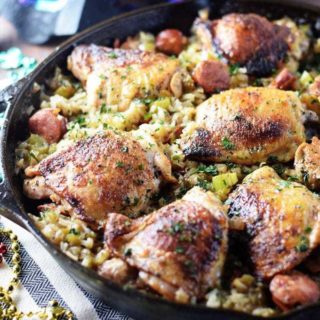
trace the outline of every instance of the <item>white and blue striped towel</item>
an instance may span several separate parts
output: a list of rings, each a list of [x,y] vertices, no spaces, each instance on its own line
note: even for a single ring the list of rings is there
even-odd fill
[[[105,303],[91,295],[79,286],[58,264],[46,251],[29,232],[4,217],[0,216],[0,227],[6,227],[11,229],[18,237],[21,244],[22,271],[20,276],[21,284],[15,292],[13,297],[20,311],[33,311],[46,306],[50,300],[56,299],[62,306],[67,308],[73,312],[77,320],[98,320],[102,319],[115,320],[128,320],[131,319],[110,308]],[[0,267],[0,286],[5,285],[12,277],[10,266],[10,253],[8,259],[4,261]]]

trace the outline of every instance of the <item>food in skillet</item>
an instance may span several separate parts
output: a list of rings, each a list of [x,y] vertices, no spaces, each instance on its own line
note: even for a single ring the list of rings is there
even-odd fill
[[[139,270],[139,279],[168,299],[185,303],[203,296],[210,288],[214,287],[220,279],[227,249],[227,239],[228,227],[226,211],[219,199],[210,192],[206,192],[198,187],[194,187],[182,198],[150,214],[136,220],[132,220],[123,215],[117,214],[111,214],[106,221],[105,230],[106,243],[112,252],[130,265]]]
[[[67,62],[69,72],[58,69],[51,80],[40,86],[42,101],[40,110],[34,112],[29,119],[30,137],[16,148],[17,170],[23,177],[25,195],[37,202],[39,214],[33,216],[42,233],[73,259],[113,281],[175,302],[199,304],[242,311],[255,315],[270,316],[320,301],[319,244],[320,240],[319,149],[320,82],[319,78],[320,40],[308,24],[297,23],[289,18],[273,21],[254,14],[230,14],[211,21],[203,11],[192,27],[192,35],[188,38],[179,30],[171,29],[163,30],[156,36],[143,32],[122,42],[116,38],[114,47],[80,45],[73,50]]]
[[[286,162],[292,160],[297,147],[306,140],[302,120],[303,108],[299,99],[294,93],[271,88],[261,88],[249,87],[242,89],[232,89],[213,96],[198,106],[196,112],[196,127],[184,139],[182,148],[186,157],[203,161],[230,162],[249,165],[266,161],[271,156],[276,157],[280,161]]]

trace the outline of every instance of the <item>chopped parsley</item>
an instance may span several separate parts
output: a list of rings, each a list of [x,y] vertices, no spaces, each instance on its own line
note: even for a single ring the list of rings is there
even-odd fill
[[[100,110],[100,113],[110,113],[111,112],[111,108],[107,108],[106,103],[102,103]]]
[[[185,228],[184,223],[180,221],[176,223],[174,223],[172,224],[169,229],[169,232],[171,235],[182,232]]]
[[[226,150],[231,150],[235,148],[235,146],[227,137],[223,137],[223,140],[222,138],[221,142],[223,146]]]
[[[120,168],[124,167],[124,163],[120,161],[117,161],[116,163],[116,167]]]
[[[126,146],[122,146],[121,148],[121,152],[126,153],[128,153],[129,148]]]
[[[118,57],[115,52],[112,52],[108,54],[108,57],[114,59],[116,59]]]
[[[230,75],[235,75],[239,72],[240,66],[237,62],[236,64],[234,64],[230,65],[229,70]]]
[[[308,183],[309,178],[309,174],[306,172],[302,172],[302,176],[303,180],[304,183]]]
[[[69,234],[78,235],[80,235],[80,232],[74,228],[72,228],[69,230]]]
[[[205,173],[214,176],[218,174],[219,173],[217,167],[215,165],[211,165],[207,166],[203,164],[200,164],[193,173],[193,174],[200,173]]]
[[[31,157],[32,158],[38,162],[39,162],[39,160],[31,150],[29,153]]]
[[[144,169],[144,165],[143,164],[139,164],[138,167],[139,170],[143,170]]]
[[[307,237],[303,235],[303,236],[300,237],[300,240],[297,246],[296,245],[296,250],[301,253],[308,251],[309,247],[309,241]]]
[[[184,248],[183,248],[179,246],[177,246],[175,250],[176,253],[183,254],[185,252]]]
[[[130,248],[126,248],[124,252],[124,254],[126,257],[130,257],[132,254],[132,249]]]
[[[205,190],[208,190],[209,188],[209,183],[207,181],[198,179],[197,183],[196,185]]]
[[[76,118],[75,121],[78,125],[79,124],[80,127],[84,127],[86,124],[86,122],[85,117],[81,116],[80,116]]]

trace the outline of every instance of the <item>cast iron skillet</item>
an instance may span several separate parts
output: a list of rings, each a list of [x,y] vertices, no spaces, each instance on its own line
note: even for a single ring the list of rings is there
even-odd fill
[[[199,8],[208,3],[188,1],[180,4],[166,4],[151,7],[114,18],[101,23],[75,36],[63,44],[42,63],[36,69],[32,74],[0,94],[0,107],[5,113],[0,150],[0,163],[2,171],[2,180],[0,184],[0,201],[3,207],[0,212],[26,227],[74,279],[86,289],[102,299],[109,305],[137,319],[186,320],[196,319],[208,320],[218,319],[241,320],[258,318],[243,313],[226,310],[212,309],[199,306],[183,305],[168,302],[156,297],[146,295],[131,289],[126,289],[98,276],[96,272],[85,268],[62,253],[57,248],[44,238],[28,216],[26,212],[35,212],[35,204],[23,196],[21,187],[22,181],[14,172],[14,150],[18,142],[27,138],[28,134],[27,120],[28,120],[27,108],[31,105],[39,107],[39,95],[32,93],[32,87],[34,82],[42,83],[52,75],[56,66],[65,67],[66,59],[74,47],[81,43],[96,43],[110,46],[115,38],[125,39],[128,35],[133,35],[141,30],[150,31],[155,33],[165,28],[179,28],[187,34]],[[316,4],[317,0],[300,1],[282,0],[280,5],[264,1],[231,1],[215,0],[210,4],[212,16],[218,17],[229,12],[255,12],[274,19],[287,15],[295,19],[305,19],[315,25],[317,16],[320,12],[320,3]],[[309,307],[291,312],[275,319],[303,320],[320,318],[320,303]]]

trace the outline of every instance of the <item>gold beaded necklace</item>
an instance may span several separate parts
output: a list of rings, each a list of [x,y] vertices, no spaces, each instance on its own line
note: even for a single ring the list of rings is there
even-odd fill
[[[12,265],[13,277],[6,288],[0,286],[0,319],[13,320],[20,320],[28,318],[39,319],[43,320],[50,319],[55,320],[62,319],[66,319],[70,320],[74,318],[72,312],[60,306],[58,302],[54,300],[50,301],[47,307],[35,312],[24,312],[17,310],[16,304],[12,299],[12,294],[15,288],[17,288],[19,284],[19,276],[21,272],[21,262],[20,247],[17,235],[12,232],[12,230],[4,228],[0,228],[0,239],[7,238],[11,243],[10,248],[12,252]],[[7,251],[6,247],[0,240],[0,266],[2,262],[3,256]]]

